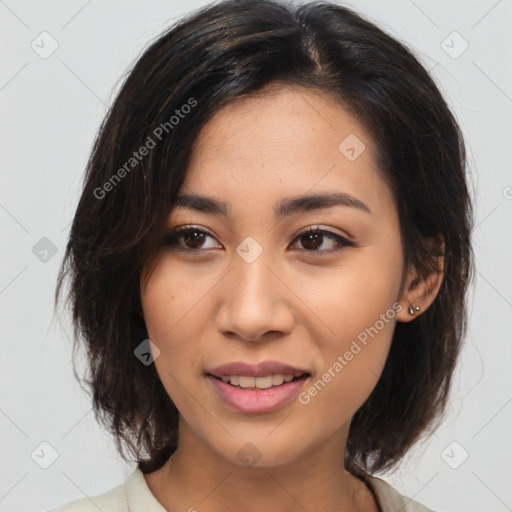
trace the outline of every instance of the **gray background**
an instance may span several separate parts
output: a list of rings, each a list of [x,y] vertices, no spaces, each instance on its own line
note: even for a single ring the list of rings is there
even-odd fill
[[[121,483],[133,468],[117,457],[112,440],[96,425],[88,399],[73,378],[69,325],[56,320],[52,304],[56,277],[79,194],[83,170],[95,134],[121,78],[144,47],[174,20],[205,2],[199,1],[30,1],[0,0],[0,41],[3,52],[0,76],[1,181],[0,196],[1,249],[0,286],[1,325],[0,418],[1,435],[0,511],[42,511],[81,497],[101,493]],[[474,239],[478,271],[471,294],[471,319],[446,418],[440,428],[425,441],[415,446],[396,472],[384,477],[402,492],[438,511],[512,511],[512,461],[511,318],[512,301],[510,217],[512,208],[511,141],[512,81],[510,56],[512,0],[459,1],[395,0],[390,2],[365,0],[344,3],[367,15],[411,47],[434,76],[460,121],[469,147],[469,162],[475,194],[476,220]],[[51,48],[51,37],[39,35],[46,30],[59,46],[47,59],[39,55]]]

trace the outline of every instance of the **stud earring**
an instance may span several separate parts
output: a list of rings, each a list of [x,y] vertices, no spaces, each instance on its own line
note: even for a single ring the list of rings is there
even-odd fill
[[[417,306],[413,307],[412,304],[410,304],[408,310],[410,314],[410,315],[414,316],[415,314],[421,310],[420,306]]]

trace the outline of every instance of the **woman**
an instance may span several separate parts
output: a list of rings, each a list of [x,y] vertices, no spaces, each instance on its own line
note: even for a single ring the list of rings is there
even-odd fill
[[[121,456],[138,464],[125,483],[100,495],[75,501],[55,510],[150,511],[308,510],[329,511],[428,511],[375,475],[396,466],[413,443],[439,420],[447,400],[452,374],[465,329],[465,294],[472,272],[471,205],[466,183],[464,142],[456,121],[428,73],[403,45],[346,7],[324,2],[297,5],[260,0],[221,2],[193,13],[158,38],[142,55],[127,78],[103,124],[93,148],[58,283],[56,301],[65,276],[71,277],[70,295],[76,338],[85,344],[90,371],[88,380],[97,417],[114,434]]]

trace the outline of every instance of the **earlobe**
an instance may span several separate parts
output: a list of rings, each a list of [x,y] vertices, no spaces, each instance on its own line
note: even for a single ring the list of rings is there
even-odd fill
[[[397,321],[402,322],[410,322],[425,312],[438,295],[444,276],[444,244],[442,243],[436,247],[441,252],[437,252],[435,259],[435,268],[430,269],[427,275],[420,276],[419,272],[414,267],[409,271],[403,291],[399,301],[403,307],[397,315]]]
[[[411,304],[410,303],[408,310],[409,314],[413,316],[421,311],[421,307],[419,306],[414,306]]]
[[[402,322],[409,322],[419,315],[423,309],[423,305],[420,300],[420,291],[422,284],[418,277],[417,273],[414,270],[408,273],[407,278],[402,295],[399,301],[402,307],[400,311],[397,315],[397,321]]]
[[[413,320],[425,312],[425,311],[435,299],[440,288],[440,285],[442,281],[442,273],[437,273],[423,280],[422,280],[415,286],[408,289],[408,291],[404,291],[402,298],[400,301],[402,308],[400,312],[397,316],[397,321],[406,322]]]

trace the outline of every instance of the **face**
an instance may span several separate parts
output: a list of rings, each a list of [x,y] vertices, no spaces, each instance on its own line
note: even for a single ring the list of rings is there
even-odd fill
[[[141,283],[141,298],[149,337],[160,351],[154,364],[165,389],[180,412],[180,430],[235,464],[243,464],[244,449],[256,456],[261,467],[293,462],[303,454],[320,448],[349,426],[351,419],[375,387],[387,357],[396,320],[403,267],[401,237],[395,201],[376,167],[376,147],[361,125],[337,103],[321,93],[285,88],[240,100],[223,108],[204,126],[196,141],[181,194],[205,196],[224,205],[225,210],[200,207],[198,202],[174,207],[168,218],[168,235],[161,243],[152,271]],[[254,365],[273,360],[306,372],[307,376],[262,390],[241,387],[282,382],[280,376],[258,380],[236,379],[244,370],[233,369],[223,372],[236,376],[227,383],[208,374],[218,366],[237,361]],[[333,205],[326,201],[291,203],[294,207],[279,209],[285,202],[302,196],[339,194],[340,203]],[[264,376],[288,373],[280,367],[263,369]],[[178,227],[188,230],[172,234]]]

